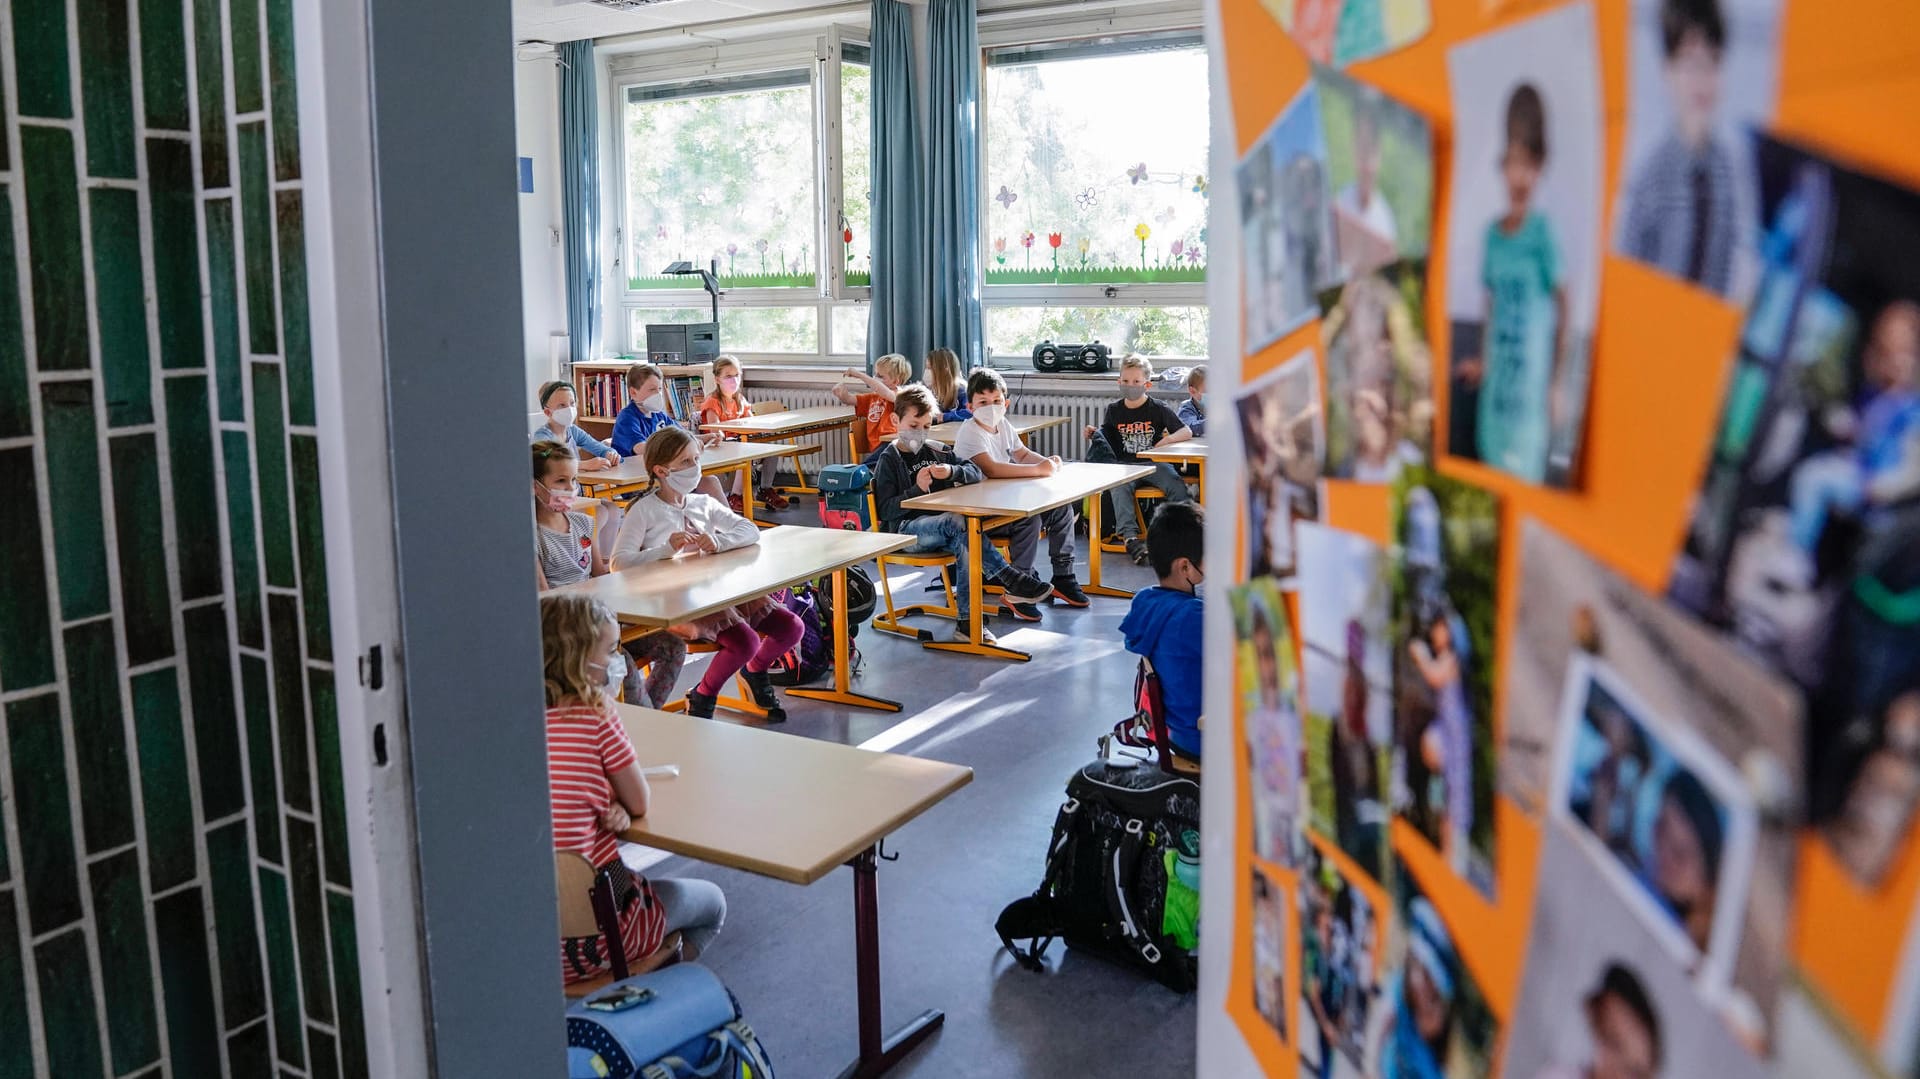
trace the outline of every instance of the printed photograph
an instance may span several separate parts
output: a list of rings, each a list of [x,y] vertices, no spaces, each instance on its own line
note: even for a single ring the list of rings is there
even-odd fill
[[[1282,888],[1265,872],[1256,866],[1252,871],[1253,977],[1253,995],[1256,1011],[1283,1041],[1287,1039],[1285,983],[1286,903]]]
[[[1393,875],[1394,918],[1389,924],[1388,966],[1379,1003],[1371,1009],[1367,1076],[1416,1077],[1423,1079],[1484,1079],[1491,1074],[1499,1028],[1484,995],[1457,951],[1453,930],[1440,915],[1404,862],[1396,862]]]
[[[1685,541],[1670,578],[1669,595],[1683,608],[1729,634],[1763,663],[1794,680],[1807,694],[1810,738],[1808,810],[1841,862],[1862,885],[1876,885],[1911,825],[1920,779],[1920,529],[1920,259],[1920,196],[1767,137],[1756,135],[1765,263],[1738,347]]]
[[[1564,488],[1578,487],[1599,282],[1602,174],[1602,111],[1592,5],[1581,1],[1469,40],[1447,54],[1455,123],[1446,279],[1446,307],[1450,324],[1448,451],[1457,457],[1477,460],[1532,484]]]
[[[1772,119],[1776,95],[1781,0],[1633,0],[1630,18],[1628,112],[1624,141],[1624,164],[1614,216],[1614,249],[1618,254],[1744,305],[1757,277],[1756,182],[1750,128],[1765,128]]]
[[[1607,666],[1583,655],[1570,664],[1561,717],[1563,743],[1553,793],[1553,815],[1576,825],[1572,830],[1682,969],[1692,972],[1706,994],[1717,1002],[1728,984],[1752,869],[1756,810],[1737,770],[1684,728],[1655,715]]]
[[[1589,849],[1604,849],[1654,902],[1643,911],[1670,925],[1692,923],[1678,954],[1703,951],[1696,938],[1714,948],[1715,964],[1696,963],[1690,968],[1743,1041],[1764,1046],[1774,1040],[1769,1021],[1792,978],[1787,959],[1799,835],[1798,780],[1805,772],[1802,696],[1790,683],[1759,666],[1726,639],[1615,573],[1545,526],[1529,521],[1523,530],[1517,618],[1507,663],[1501,789],[1526,812],[1541,814],[1550,800],[1589,837]],[[1704,812],[1697,785],[1717,807],[1738,806],[1738,821],[1752,820],[1751,856],[1738,855],[1723,811]],[[1721,780],[1699,773],[1669,791],[1661,776],[1682,762],[1667,747],[1687,747]],[[1630,691],[1630,702],[1591,686],[1594,669]],[[1726,886],[1736,868],[1746,899],[1736,906]],[[1730,942],[1715,946],[1711,935],[1723,917]],[[1573,778],[1555,789],[1556,764]],[[1725,797],[1713,793],[1718,783],[1732,788]]]
[[[1302,956],[1299,1020],[1304,1036],[1300,1048],[1302,1073],[1333,1079],[1361,1079],[1369,1017],[1379,995],[1377,962],[1384,936],[1376,905],[1360,887],[1345,878],[1334,861],[1309,842],[1302,863],[1298,895]]]
[[[1664,945],[1624,903],[1580,843],[1573,842],[1568,822],[1551,821],[1542,843],[1541,873],[1522,983],[1508,1030],[1502,1075],[1519,1079],[1758,1079],[1772,1074],[1757,1055],[1708,1009],[1686,971],[1674,963]]]
[[[1421,467],[1405,468],[1392,488],[1391,529],[1398,549],[1390,571],[1390,625],[1394,670],[1393,756],[1390,789],[1393,809],[1435,847],[1456,873],[1487,895],[1493,895],[1495,842],[1493,814],[1495,754],[1491,688],[1500,530],[1498,500],[1493,494]]]
[[[1263,6],[1315,62],[1340,67],[1401,49],[1426,35],[1431,23],[1430,0],[1262,0]]]
[[[1295,562],[1294,521],[1318,519],[1326,440],[1317,368],[1309,348],[1246,386],[1236,401],[1245,455],[1248,491],[1248,578],[1291,576]]]
[[[1296,533],[1300,549],[1299,598],[1303,644],[1308,825],[1333,843],[1378,882],[1386,877],[1388,801],[1393,716],[1392,651],[1388,630],[1389,594],[1386,553],[1368,538],[1322,525],[1302,523]]]
[[[1312,76],[1321,109],[1339,269],[1343,280],[1396,261],[1425,259],[1432,225],[1434,175],[1431,128],[1426,118],[1365,84],[1321,67]]]
[[[1281,592],[1272,578],[1258,578],[1229,592],[1236,628],[1236,676],[1248,756],[1255,853],[1273,864],[1293,866],[1301,822],[1301,737],[1298,698],[1299,679],[1291,630]]]
[[[1316,88],[1309,82],[1237,166],[1236,177],[1240,189],[1246,352],[1252,355],[1317,315],[1317,295],[1339,279],[1327,174],[1326,146]]]
[[[1321,334],[1327,366],[1327,477],[1370,484],[1390,484],[1404,466],[1429,462],[1433,434],[1432,361],[1425,328],[1425,261],[1398,262],[1355,276],[1342,286],[1322,294]]]

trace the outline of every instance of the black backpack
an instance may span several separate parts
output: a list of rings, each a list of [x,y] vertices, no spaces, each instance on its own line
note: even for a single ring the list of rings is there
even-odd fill
[[[1176,992],[1191,992],[1196,986],[1200,791],[1197,781],[1126,759],[1111,761],[1101,759],[1084,766],[1072,776],[1050,840],[1044,879],[1036,892],[1005,907],[994,926],[1007,950],[1020,965],[1037,972],[1054,938],[1062,938],[1070,945],[1140,969]]]

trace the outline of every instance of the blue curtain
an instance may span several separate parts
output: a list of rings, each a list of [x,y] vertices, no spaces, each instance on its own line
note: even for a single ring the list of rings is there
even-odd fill
[[[871,20],[872,54],[871,137],[873,200],[873,276],[869,331],[869,361],[884,353],[902,353],[918,368],[929,346],[928,269],[924,184],[919,124],[916,113],[910,7],[898,0],[873,0]]]
[[[980,290],[979,207],[979,146],[980,54],[978,42],[976,0],[930,0],[929,148],[929,248],[931,345],[953,349],[967,368],[982,364],[984,332]]]
[[[593,360],[598,356],[600,281],[599,224],[599,151],[594,46],[589,39],[560,45],[560,107],[564,228],[564,267],[567,289],[567,318],[572,360]]]

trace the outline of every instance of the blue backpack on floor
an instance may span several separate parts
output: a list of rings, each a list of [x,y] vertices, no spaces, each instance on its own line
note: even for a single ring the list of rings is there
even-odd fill
[[[768,1058],[744,1020],[733,996],[712,972],[695,963],[680,963],[646,975],[629,978],[572,1004],[567,1011],[569,1079],[774,1079]]]

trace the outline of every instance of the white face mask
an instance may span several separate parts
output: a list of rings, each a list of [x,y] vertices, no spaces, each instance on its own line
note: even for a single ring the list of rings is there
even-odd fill
[[[657,392],[644,399],[641,403],[641,409],[646,412],[657,413],[666,411],[666,403],[663,395]]]
[[[599,668],[605,671],[606,689],[610,696],[617,696],[623,688],[628,669],[626,658],[623,652],[616,650],[604,664],[590,664],[588,669]]]
[[[572,426],[577,416],[577,409],[573,406],[566,406],[552,410],[551,416],[554,423],[562,427]]]
[[[1005,417],[1007,407],[1003,404],[990,404],[975,410],[974,415],[985,425],[996,428]]]
[[[700,467],[696,464],[687,468],[671,471],[664,478],[664,482],[668,488],[683,496],[690,494],[698,487],[702,479]]]
[[[924,429],[916,428],[912,429],[902,429],[897,433],[896,444],[903,453],[916,453],[928,443],[928,432]]]

